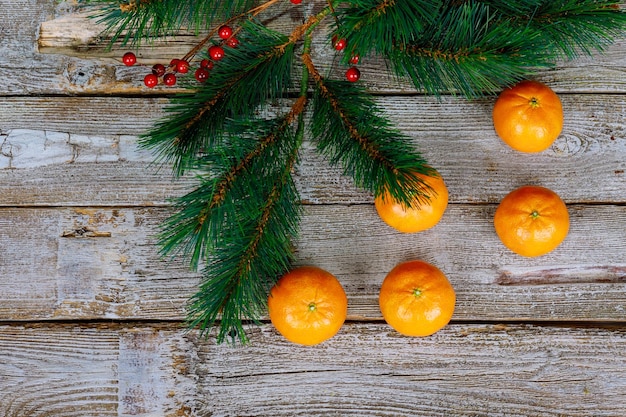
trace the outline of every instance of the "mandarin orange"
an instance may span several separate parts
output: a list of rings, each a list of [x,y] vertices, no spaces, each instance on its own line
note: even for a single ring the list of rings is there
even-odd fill
[[[339,331],[347,316],[347,296],[342,286],[335,276],[320,268],[312,266],[304,266],[292,270],[279,279],[270,292],[268,299],[268,308],[270,319],[275,328],[288,340],[295,343],[306,345],[312,345],[320,343],[332,337]]]
[[[567,235],[569,230],[569,217],[566,205],[556,193],[544,187],[536,186],[523,186],[513,191],[503,198],[495,212],[494,221],[495,230],[501,241],[510,250],[522,256],[531,257],[541,256],[553,250],[560,245]]]
[[[492,115],[494,127],[499,137],[513,149],[523,152],[540,152],[550,147],[563,130],[563,112],[560,99],[547,85],[534,81],[527,80],[519,83],[514,86],[503,91],[495,102]]]
[[[423,231],[433,227],[440,221],[448,205],[448,190],[443,179],[436,171],[433,177],[420,174],[415,174],[418,178],[422,179],[425,185],[430,188],[427,201],[419,201],[415,199],[410,208],[397,201],[395,201],[388,191],[382,194],[375,199],[375,207],[379,216],[386,224],[399,231],[405,233],[413,233]]]
[[[379,295],[379,305],[383,316],[386,322],[399,333],[409,336],[427,336],[436,332],[449,323],[454,311],[456,299],[455,291],[446,276],[436,267],[426,262],[419,260],[414,260],[401,263],[392,269],[385,278],[382,284]]]

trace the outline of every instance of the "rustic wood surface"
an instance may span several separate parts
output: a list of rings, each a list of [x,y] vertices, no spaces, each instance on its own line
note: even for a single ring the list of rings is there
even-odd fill
[[[626,38],[599,54],[570,61],[536,76],[559,92],[565,109],[565,130],[550,149],[537,155],[515,153],[497,139],[490,121],[494,97],[471,101],[449,95],[438,100],[411,93],[410,86],[380,76],[381,62],[363,63],[363,80],[377,95],[378,103],[442,173],[450,191],[450,205],[440,224],[418,235],[400,235],[378,220],[369,194],[357,189],[315,153],[313,143],[306,142],[296,179],[306,208],[297,247],[298,264],[315,264],[337,274],[349,297],[349,320],[336,337],[314,348],[290,345],[267,324],[251,328],[249,346],[217,345],[212,337],[204,339],[184,328],[185,304],[201,279],[180,260],[161,259],[153,236],[168,212],[168,200],[193,184],[191,177],[174,183],[167,168],[151,165],[152,156],[137,146],[138,137],[164,114],[170,90],[141,88],[145,68],[122,66],[120,50],[107,51],[96,40],[99,30],[72,1],[0,0],[0,272],[0,416],[289,416],[294,415],[419,416],[625,416],[626,405]],[[376,297],[384,275],[399,261],[417,258],[432,262],[447,274],[459,297],[452,323],[431,337],[416,339],[399,336],[382,321]],[[572,231],[558,250],[537,259],[520,258],[504,248],[493,231],[492,218],[499,199],[523,184],[545,185],[567,201]],[[140,61],[147,62],[184,54],[195,38],[188,36],[140,53]],[[301,17],[288,11],[271,24],[288,29]],[[331,59],[323,36],[314,45],[316,60]]]

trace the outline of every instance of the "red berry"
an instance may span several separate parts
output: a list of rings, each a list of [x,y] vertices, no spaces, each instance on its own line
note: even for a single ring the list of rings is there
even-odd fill
[[[290,0],[292,4],[301,4],[302,0]]]
[[[170,61],[170,67],[171,67],[176,71],[178,63],[180,60],[175,58]]]
[[[160,77],[164,75],[166,70],[165,66],[162,64],[155,64],[152,68],[152,73],[158,77]]]
[[[164,75],[163,80],[164,84],[168,86],[172,86],[176,84],[176,78],[175,74],[171,73],[169,73]]]
[[[238,46],[239,44],[239,42],[237,38],[231,37],[226,42],[226,43],[229,47],[234,48]]]
[[[224,49],[221,47],[217,45],[212,46],[208,48],[208,53],[211,58],[215,61],[218,61],[224,58]]]
[[[335,49],[338,50],[342,50],[346,47],[347,43],[347,41],[345,38],[339,39],[337,41],[337,37],[335,35],[333,38],[333,44]]]
[[[355,67],[351,67],[346,71],[345,75],[347,80],[351,82],[355,82],[359,80],[360,78],[360,71]]]
[[[198,68],[195,72],[195,77],[197,81],[202,82],[206,81],[206,80],[209,76],[209,72],[207,69],[203,68]]]
[[[225,40],[231,37],[233,32],[231,27],[230,27],[226,25],[222,25],[218,30],[218,35],[220,38]]]
[[[203,68],[207,68],[205,69],[210,70],[212,69],[214,65],[213,61],[212,61],[208,59],[203,59],[200,64],[200,66]]]
[[[123,63],[127,66],[133,66],[136,62],[137,60],[135,54],[131,52],[128,52],[123,55],[123,60],[122,58]]]
[[[158,76],[152,73],[151,74],[147,74],[144,78],[144,83],[147,87],[151,88],[155,87],[158,83]]]
[[[350,58],[349,62],[350,64],[357,65],[360,61],[360,56],[358,55],[354,55]]]
[[[176,65],[176,71],[183,74],[188,72],[189,70],[189,64],[187,61],[183,60],[179,60]]]

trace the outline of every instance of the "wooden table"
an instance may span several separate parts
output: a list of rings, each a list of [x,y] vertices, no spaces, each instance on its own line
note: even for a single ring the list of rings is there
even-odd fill
[[[603,54],[571,61],[536,76],[560,94],[565,110],[565,131],[548,151],[532,155],[513,152],[496,137],[490,121],[494,97],[473,101],[446,95],[440,101],[418,94],[386,77],[379,63],[362,64],[363,81],[380,96],[376,99],[402,131],[412,136],[431,164],[440,170],[450,189],[450,205],[440,225],[414,236],[396,233],[377,218],[370,195],[358,190],[305,144],[297,180],[306,208],[296,252],[299,264],[315,264],[337,275],[349,297],[349,319],[336,338],[313,348],[289,344],[268,324],[250,329],[251,343],[243,348],[217,344],[184,329],[185,303],[200,281],[182,262],[160,260],[153,233],[168,213],[168,198],[179,195],[192,181],[173,182],[168,170],[156,171],[151,155],[137,147],[137,137],[163,115],[169,89],[148,90],[141,85],[146,68],[124,68],[119,59],[124,51],[105,52],[93,39],[98,30],[70,2],[2,0],[0,11],[0,339],[0,416],[285,416],[290,415],[419,416],[626,416],[626,39],[622,39]],[[376,301],[381,280],[394,265],[407,259],[423,259],[440,267],[451,280],[459,298],[451,325],[429,338],[402,338],[383,322]],[[534,260],[516,256],[501,246],[491,221],[499,199],[522,184],[543,185],[556,191],[567,203],[571,219],[570,235],[556,251]],[[187,37],[152,50],[140,50],[140,62],[183,55],[194,38]],[[318,38],[315,49],[319,59],[331,54]],[[278,24],[290,24],[299,16],[286,13]]]

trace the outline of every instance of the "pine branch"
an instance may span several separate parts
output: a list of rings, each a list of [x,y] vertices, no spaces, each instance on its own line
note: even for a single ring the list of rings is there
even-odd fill
[[[550,57],[536,44],[542,39],[537,32],[499,19],[489,6],[479,3],[469,2],[461,6],[450,7],[442,12],[437,24],[426,29],[420,38],[411,44],[403,45],[399,44],[388,57],[396,73],[400,76],[408,76],[418,89],[424,89],[428,94],[438,95],[444,92],[457,91],[470,98],[497,92],[505,86],[510,85],[540,68],[549,68],[552,64]]]
[[[99,23],[105,24],[106,28],[103,35],[111,35],[110,48],[115,42],[120,41],[122,46],[131,45],[139,47],[142,41],[154,39],[176,34],[182,27],[197,33],[214,25],[215,19],[242,14],[256,4],[258,0],[188,0],[184,1],[176,0],[81,0],[81,4],[98,5],[97,11],[92,17]]]
[[[403,0],[360,0],[350,2],[348,7],[340,10],[336,31],[339,36],[347,38],[348,51],[342,59],[346,63],[352,55],[379,54],[388,60],[393,71],[401,78],[409,78],[417,89],[436,95],[457,91],[470,98],[495,93],[541,69],[551,68],[562,55],[569,58],[602,49],[626,31],[626,14],[617,8],[618,1],[576,0],[514,0],[503,2],[493,0],[442,2],[416,1],[407,5]]]
[[[391,52],[394,44],[409,44],[428,27],[436,22],[441,2],[433,0],[355,0],[348,3],[338,11],[338,18],[336,26],[333,32],[339,37],[348,39],[349,53],[345,57],[346,61],[352,55],[363,57],[373,53],[385,56]]]
[[[428,189],[420,179],[415,177],[413,173],[432,175],[433,171],[419,153],[415,152],[408,137],[392,127],[391,122],[382,116],[382,112],[376,105],[365,89],[348,82],[324,79],[314,66],[309,56],[305,54],[303,60],[316,85],[313,103],[311,130],[320,152],[328,157],[331,165],[342,165],[344,174],[352,176],[357,186],[368,190],[377,196],[388,190],[395,199],[411,207],[417,202],[427,202]]]
[[[255,147],[237,162],[233,161],[229,170],[214,184],[212,201],[201,211],[201,222],[205,222],[207,214],[211,213],[216,206],[227,206],[231,210],[224,216],[220,215],[213,221],[222,222],[212,251],[205,255],[210,262],[204,270],[204,280],[197,294],[192,298],[188,316],[190,328],[200,327],[201,333],[208,333],[221,314],[220,328],[217,337],[218,344],[223,342],[227,336],[246,344],[247,339],[243,326],[245,319],[256,323],[267,310],[267,298],[270,288],[291,266],[293,259],[293,241],[297,233],[300,216],[300,199],[291,175],[304,137],[304,121],[303,114],[306,107],[309,71],[304,68],[300,96],[286,116],[278,121],[267,121],[268,131]],[[305,37],[303,52],[308,55],[311,44],[310,28],[316,19],[310,20],[292,33],[291,39],[296,39],[296,32]],[[243,126],[242,132],[235,134],[236,138],[246,137],[245,132],[256,130],[255,136],[260,136],[259,122]],[[289,125],[297,118],[297,129],[293,137]],[[244,190],[243,194],[238,194],[235,190]],[[263,178],[259,185],[254,181]],[[227,201],[231,194],[235,195]]]
[[[306,100],[301,97],[293,106],[289,113],[276,120],[233,121],[224,126],[230,137],[227,145],[214,147],[199,160],[194,168],[208,173],[203,177],[199,177],[200,185],[194,190],[178,199],[174,209],[178,211],[165,222],[160,238],[163,255],[182,255],[190,260],[191,268],[196,269],[200,260],[209,258],[221,236],[224,222],[233,218],[234,214],[229,210],[237,204],[238,199],[246,197],[246,182],[251,172],[258,172],[255,181],[264,181],[262,169],[276,164],[274,160],[268,162],[268,158],[277,158],[284,141],[289,126],[302,114]]]
[[[219,239],[210,255],[210,262],[203,271],[203,282],[198,293],[192,298],[189,308],[189,323],[191,327],[198,327],[203,334],[213,327],[217,319],[221,317],[220,328],[217,338],[219,344],[229,335],[237,335],[243,344],[247,340],[243,326],[245,319],[257,322],[266,310],[267,294],[277,278],[287,271],[293,259],[293,241],[296,235],[300,216],[299,196],[291,176],[291,172],[297,160],[298,141],[290,134],[292,130],[286,129],[276,134],[283,137],[278,141],[285,146],[284,153],[279,153],[272,158],[274,170],[267,169],[267,164],[254,164],[250,173],[258,179],[253,183],[241,184],[243,195],[229,202],[228,219],[221,224]]]
[[[602,51],[613,42],[615,38],[626,34],[626,13],[618,8],[621,2],[617,0],[608,1],[594,0],[562,0],[558,1],[542,0],[527,23],[522,18],[522,22],[541,36],[542,40],[541,44],[550,49],[550,54],[554,57],[561,55],[569,59],[575,58],[583,54],[589,55],[596,51]]]
[[[222,141],[224,123],[230,118],[247,117],[265,106],[270,101],[283,96],[290,86],[294,43],[287,37],[252,21],[244,23],[239,46],[229,50],[227,55],[213,70],[209,78],[202,87],[190,94],[181,94],[171,99],[172,106],[168,108],[170,116],[158,122],[148,134],[142,137],[141,145],[155,150],[158,161],[172,163],[176,175],[182,175],[202,151],[211,148]]]

